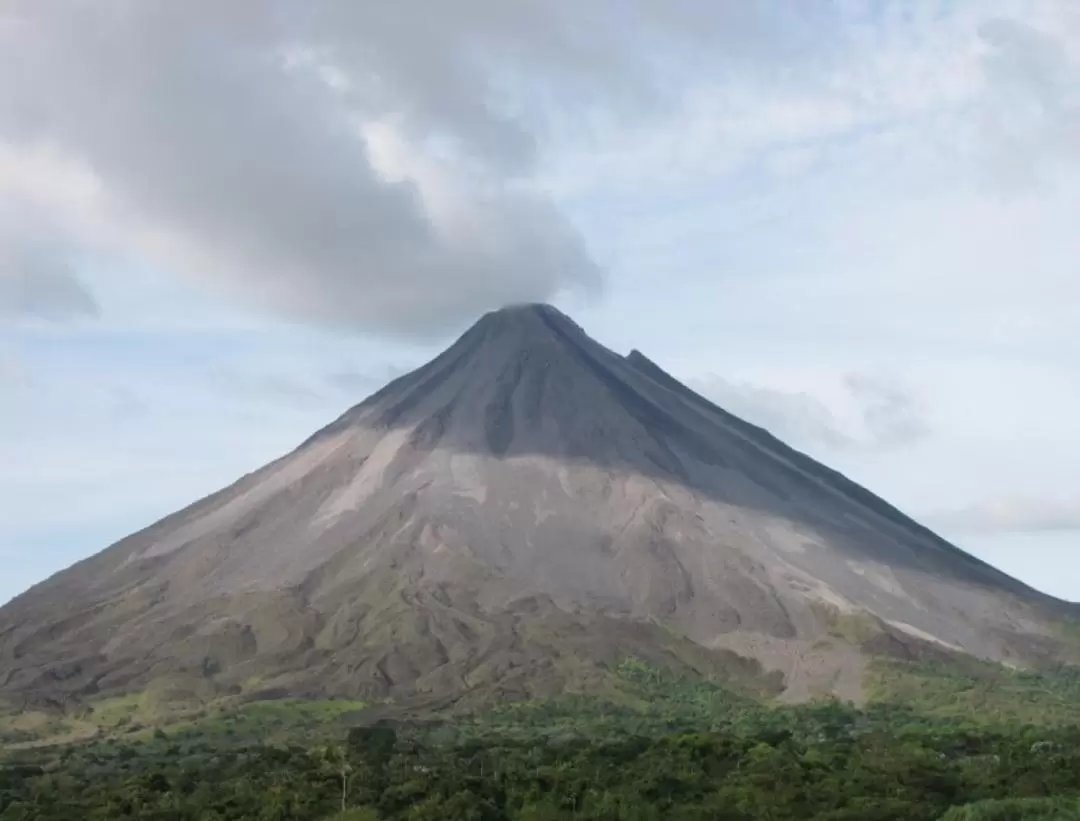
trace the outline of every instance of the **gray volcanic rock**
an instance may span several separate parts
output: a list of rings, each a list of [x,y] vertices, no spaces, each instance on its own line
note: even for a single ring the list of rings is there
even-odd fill
[[[877,646],[896,653],[937,648],[1021,665],[1062,654],[1056,623],[1066,606],[969,556],[853,483],[691,392],[636,351],[625,358],[602,347],[553,307],[529,304],[487,314],[437,359],[385,387],[287,455],[232,485],[42,583],[0,610],[0,694],[46,694],[59,699],[138,688],[158,679],[182,679],[214,689],[257,685],[272,692],[427,696],[438,699],[549,692],[598,684],[604,676],[597,663],[628,654],[730,675],[746,683],[783,681],[787,698],[802,699],[822,689],[857,698],[862,658]]]

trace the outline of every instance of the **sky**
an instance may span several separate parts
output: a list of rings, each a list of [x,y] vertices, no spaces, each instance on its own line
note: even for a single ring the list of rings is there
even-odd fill
[[[0,0],[0,582],[0,601],[281,455],[394,376],[425,362],[485,311],[515,302],[552,301],[615,351],[640,350],[701,393],[859,481],[957,544],[1046,592],[1080,601],[1080,198],[1080,5],[1073,0],[492,0],[349,0],[193,2],[166,0]]]

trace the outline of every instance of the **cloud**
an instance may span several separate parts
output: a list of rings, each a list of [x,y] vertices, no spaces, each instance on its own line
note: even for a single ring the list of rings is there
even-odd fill
[[[1070,52],[1062,38],[1016,19],[994,18],[985,22],[978,31],[988,49],[983,62],[986,81],[994,93],[984,113],[989,155],[1006,181],[1020,187],[1041,181],[1057,160],[1080,158],[1080,92],[1076,89],[1080,74],[1080,64]]]
[[[197,278],[243,301],[310,322],[411,333],[443,330],[498,304],[559,297],[566,292],[599,293],[604,273],[551,189],[551,168],[565,152],[603,163],[613,132],[647,133],[654,123],[680,131],[679,112],[704,112],[692,136],[701,149],[676,155],[709,155],[729,132],[749,148],[775,134],[828,132],[852,123],[846,100],[820,100],[850,58],[854,43],[847,5],[736,0],[598,0],[594,3],[486,0],[434,3],[424,0],[312,0],[299,6],[243,0],[219,4],[105,0],[92,6],[72,0],[13,0],[0,11],[0,44],[8,69],[0,79],[0,148],[20,160],[44,153],[88,183],[75,195],[49,198],[76,249],[103,247],[144,264]]]
[[[67,256],[65,247],[30,219],[30,209],[16,207],[17,203],[0,201],[0,320],[29,317],[46,320],[60,320],[97,315],[99,310],[96,300],[79,277]]]
[[[1028,496],[1000,496],[955,509],[932,513],[927,518],[934,526],[963,533],[1001,533],[1020,532],[1039,533],[1080,531],[1080,499],[1048,498],[1039,498]]]
[[[875,447],[887,447],[907,444],[918,440],[929,434],[929,427],[921,412],[915,399],[906,389],[880,375],[855,373],[846,375],[844,382],[847,391],[860,407],[860,412],[867,439]]]
[[[410,18],[395,5],[322,2],[288,13],[280,5],[249,2],[206,4],[112,0],[94,6],[61,0],[26,0],[0,11],[0,45],[7,65],[0,82],[0,147],[17,159],[45,149],[95,182],[88,201],[50,201],[76,249],[96,244],[204,281],[291,317],[343,326],[406,332],[452,322],[502,302],[546,298],[566,287],[597,288],[601,274],[575,230],[542,195],[513,184],[512,172],[530,163],[529,132],[491,108],[486,78],[468,65],[462,24],[452,33],[415,25],[415,38],[387,51],[386,33],[401,39],[429,10]],[[24,272],[14,295],[37,311],[41,303]],[[64,280],[52,269],[32,275],[56,288]]]
[[[820,50],[791,69],[802,76],[800,82],[764,84],[749,71],[722,72],[709,65],[688,84],[672,117],[654,119],[645,130],[612,129],[560,160],[554,184],[577,193],[601,184],[627,190],[698,186],[715,178],[763,171],[802,179],[825,168],[836,177],[837,166],[862,165],[863,185],[893,169],[911,185],[948,179],[955,185],[990,187],[1009,195],[1037,183],[1052,184],[1052,170],[1080,156],[1080,17],[1067,4],[1029,0],[977,0],[955,3],[856,2],[814,5],[815,10],[830,8],[837,16],[817,21]],[[783,17],[784,5],[768,8],[770,13]]]
[[[792,444],[819,447],[830,450],[880,450],[910,444],[928,435],[930,430],[913,396],[897,383],[877,374],[853,373],[844,376],[842,382],[844,397],[854,412],[847,414],[835,412],[828,403],[811,393],[771,388],[744,382],[733,382],[716,375],[690,380],[690,386],[732,414],[768,430],[779,438]]]
[[[810,443],[831,448],[848,447],[855,443],[852,437],[842,430],[835,416],[821,400],[807,393],[774,389],[743,382],[735,383],[716,375],[687,381],[689,386],[730,413],[768,430],[779,438],[792,443]]]
[[[80,316],[96,315],[98,306],[90,293],[77,277],[63,258],[50,249],[38,247],[9,247],[0,262],[0,317],[31,317],[50,320],[59,320]]]
[[[0,10],[0,44],[7,68],[0,78],[0,202],[10,190],[2,160],[23,168],[18,189],[47,208],[67,260],[98,248],[208,283],[242,302],[305,321],[365,330],[437,334],[502,303],[555,298],[568,290],[596,294],[605,278],[587,243],[549,191],[571,189],[606,173],[632,179],[636,167],[663,165],[666,178],[695,178],[751,160],[785,173],[813,167],[850,140],[903,139],[907,127],[946,164],[972,147],[1004,177],[1028,178],[1053,157],[1076,153],[1078,128],[1075,55],[1062,35],[1069,18],[1002,0],[947,9],[923,3],[908,15],[867,3],[805,4],[782,2],[602,0],[589,4],[491,0],[433,3],[424,0],[313,0],[299,7],[246,0],[214,4],[141,0],[15,0]],[[17,298],[41,313],[41,291],[65,292],[58,315],[90,304],[75,271],[43,273],[22,264]],[[81,182],[56,188],[68,176]]]
[[[0,10],[0,46],[6,62],[0,81],[0,151],[20,163],[43,154],[89,182],[77,195],[47,198],[74,249],[99,248],[202,280],[240,299],[300,320],[353,328],[413,333],[441,331],[501,303],[549,299],[568,289],[596,294],[603,275],[576,229],[533,181],[545,139],[580,122],[658,106],[674,55],[724,53],[724,60],[778,76],[815,51],[815,39],[800,15],[737,3],[676,0],[661,10],[644,1],[573,4],[476,0],[447,4],[422,1],[318,0],[298,6],[242,0],[215,4],[141,0],[106,0],[92,5],[66,0],[17,0]],[[21,182],[37,196],[51,183],[31,176]],[[789,56],[782,72],[766,56],[779,53]]]
[[[912,15],[879,14],[863,3],[817,4],[691,0],[599,0],[591,4],[491,0],[433,3],[423,0],[313,0],[298,7],[247,0],[216,4],[139,0],[15,0],[0,10],[0,42],[6,69],[0,79],[0,156],[23,168],[19,190],[44,203],[71,257],[98,248],[200,280],[245,303],[305,321],[365,330],[437,334],[502,303],[555,298],[566,290],[597,294],[604,277],[585,240],[548,191],[554,181],[595,179],[594,168],[627,171],[650,155],[681,177],[756,157],[781,169],[809,165],[831,140],[888,131],[950,103],[980,114],[984,149],[1002,169],[1034,151],[1069,145],[1076,128],[1073,58],[1061,42],[1036,26],[992,15],[1011,6],[997,1],[976,16],[922,6]],[[0,199],[11,184],[0,166]],[[57,177],[82,181],[56,190]]]

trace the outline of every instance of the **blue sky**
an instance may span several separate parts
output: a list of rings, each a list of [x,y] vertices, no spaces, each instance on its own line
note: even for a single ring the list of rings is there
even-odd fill
[[[15,68],[0,78],[0,500],[0,600],[278,456],[395,375],[428,359],[482,311],[513,301],[552,300],[613,349],[639,348],[703,393],[845,472],[977,555],[1053,594],[1080,600],[1080,230],[1080,8],[1071,0],[669,2],[523,3],[313,2],[304,17],[273,16],[271,4],[240,1],[219,10],[165,2],[26,0],[0,10],[0,48]]]

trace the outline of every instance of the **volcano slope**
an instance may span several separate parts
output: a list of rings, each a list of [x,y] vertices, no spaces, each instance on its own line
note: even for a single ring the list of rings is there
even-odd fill
[[[603,687],[605,663],[627,655],[715,674],[798,701],[824,691],[858,699],[862,661],[869,654],[967,654],[1020,666],[1065,656],[1057,625],[1069,606],[1043,595],[955,548],[855,484],[694,394],[637,352],[625,358],[599,345],[554,307],[530,305],[488,313],[437,359],[386,386],[286,456],[29,590],[0,610],[0,698],[63,701],[139,689],[162,679],[205,691],[459,701]]]

